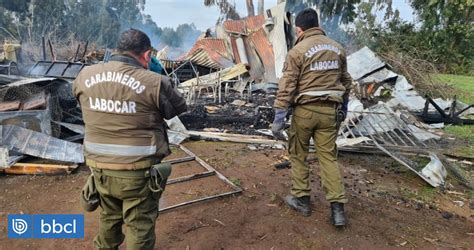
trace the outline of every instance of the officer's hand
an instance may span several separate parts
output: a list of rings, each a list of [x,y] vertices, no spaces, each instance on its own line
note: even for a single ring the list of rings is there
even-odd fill
[[[285,137],[282,132],[285,126],[285,119],[288,112],[288,110],[282,109],[277,109],[279,108],[275,109],[275,117],[272,126],[272,132],[275,138],[279,140],[285,140]]]
[[[281,140],[283,141],[287,140],[286,136],[283,134],[283,130],[278,131],[274,131],[272,130],[273,137],[277,140]]]
[[[339,123],[338,125],[339,127],[341,123],[344,122],[345,119],[347,115],[347,113],[342,110],[338,110],[337,113],[337,122]]]
[[[343,96],[343,101],[341,106],[341,110],[344,114],[344,119],[342,120],[345,120],[345,116],[346,118],[348,111],[349,97],[347,94]]]
[[[149,70],[154,72],[160,74],[162,73],[162,69],[163,69],[161,64],[157,58],[155,57],[151,57],[151,59],[148,65]]]

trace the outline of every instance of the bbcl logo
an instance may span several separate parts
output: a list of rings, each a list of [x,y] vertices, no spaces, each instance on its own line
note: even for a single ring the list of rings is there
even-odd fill
[[[64,224],[56,223],[57,222],[53,219],[51,225],[43,221],[45,220],[41,220],[40,224],[41,230],[41,234],[50,234],[48,233],[59,234],[64,233],[68,234],[72,234],[76,233],[77,229],[76,228],[76,220],[73,220],[72,223],[68,223]]]
[[[35,215],[8,215],[8,238],[84,238],[84,216],[81,214],[59,214],[55,215],[49,214],[37,214]]]
[[[12,219],[12,229],[16,234],[21,235],[25,233],[28,229],[28,224],[24,219],[20,219],[19,218],[15,219]]]

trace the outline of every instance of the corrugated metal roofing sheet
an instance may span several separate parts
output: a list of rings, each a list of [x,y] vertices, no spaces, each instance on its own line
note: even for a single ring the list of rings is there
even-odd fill
[[[274,57],[273,48],[267,38],[265,31],[261,28],[257,31],[252,33],[249,37],[259,56],[262,61],[265,69],[265,80],[268,82],[277,82],[275,71],[275,62]]]
[[[265,21],[265,17],[263,15],[259,15],[257,16],[253,16],[245,18],[247,19],[241,20],[228,20],[224,22],[224,27],[227,32],[247,35],[250,33],[259,29],[264,25]]]
[[[209,38],[205,38],[197,41],[193,47],[188,53],[189,54],[194,52],[195,50],[200,49],[213,50],[219,53],[224,56],[229,57],[230,57],[224,40],[223,39]]]
[[[244,37],[244,43],[245,45],[250,68],[249,73],[252,79],[256,81],[256,82],[260,82],[263,81],[265,70],[263,65],[262,62],[257,54],[256,50],[251,45],[250,39],[246,37]]]
[[[363,47],[363,48],[352,54],[347,57],[347,63],[348,71],[354,80],[358,80],[364,76],[379,69],[384,67],[385,63],[380,60],[374,52],[367,47]]]
[[[215,69],[224,68],[226,68],[234,65],[234,63],[230,60],[224,57],[218,53],[211,50],[199,49],[197,50],[196,50],[192,53],[187,56],[186,55],[186,60],[189,60],[196,64],[204,66]]]
[[[241,62],[239,52],[238,54],[237,41],[236,43],[237,38],[235,37],[231,37],[230,40],[231,40],[231,44],[234,60],[238,65]]]
[[[229,67],[234,65],[231,58],[224,40],[222,39],[208,38],[198,40],[191,50],[187,54],[183,59],[192,61],[197,64],[208,67],[217,69]]]
[[[245,21],[241,20],[228,20],[224,22],[224,27],[226,32],[242,34],[246,34],[246,32]]]
[[[265,22],[265,18],[263,15],[259,15],[257,16],[252,16],[248,17],[245,19],[247,31],[250,32],[260,29],[264,24]]]

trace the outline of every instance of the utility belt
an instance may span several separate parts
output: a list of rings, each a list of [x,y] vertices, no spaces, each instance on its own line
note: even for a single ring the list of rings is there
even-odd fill
[[[307,104],[312,104],[323,107],[332,107],[336,109],[340,106],[340,103],[334,101],[326,100],[319,100],[315,99],[317,100],[313,100]]]
[[[345,93],[344,91],[332,90],[324,90],[320,91],[309,91],[303,92],[298,95],[295,100],[296,104],[299,100],[299,99],[305,96],[314,97],[318,97],[333,96],[342,97]]]
[[[92,168],[102,171],[106,175],[121,178],[131,178],[146,177],[142,174],[150,169],[149,167],[160,162],[157,160],[144,160],[133,163],[106,163],[98,162],[94,160],[90,159],[86,159],[85,164]]]
[[[332,107],[335,109],[336,125],[338,131],[342,123],[345,119],[346,115],[342,109],[342,104],[334,101],[326,100],[321,100],[315,99],[317,100],[312,100],[308,103],[314,104],[318,106],[327,107]],[[297,102],[301,98],[304,96],[315,97],[323,97],[332,96],[343,97],[345,93],[344,91],[330,90],[326,90],[328,91],[309,91],[299,94],[295,101]]]
[[[104,165],[110,166],[110,163],[100,163],[86,158],[86,164],[90,167],[92,172],[81,192],[81,204],[86,211],[94,211],[98,206],[100,201],[99,197],[100,195],[96,189],[95,182],[93,177],[94,173],[119,178],[136,179],[149,178],[148,182],[148,186],[151,192],[157,193],[159,199],[165,189],[168,178],[172,172],[171,163],[161,163],[151,160],[146,160],[134,163],[143,166],[143,164],[149,164],[143,168],[135,170],[119,170],[103,169]]]

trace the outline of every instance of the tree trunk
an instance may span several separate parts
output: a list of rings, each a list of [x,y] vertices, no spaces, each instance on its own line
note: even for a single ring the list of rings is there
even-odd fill
[[[264,13],[264,0],[258,0],[258,15],[263,15]]]
[[[248,16],[255,16],[254,6],[253,4],[253,0],[246,0],[247,9],[248,13]]]

